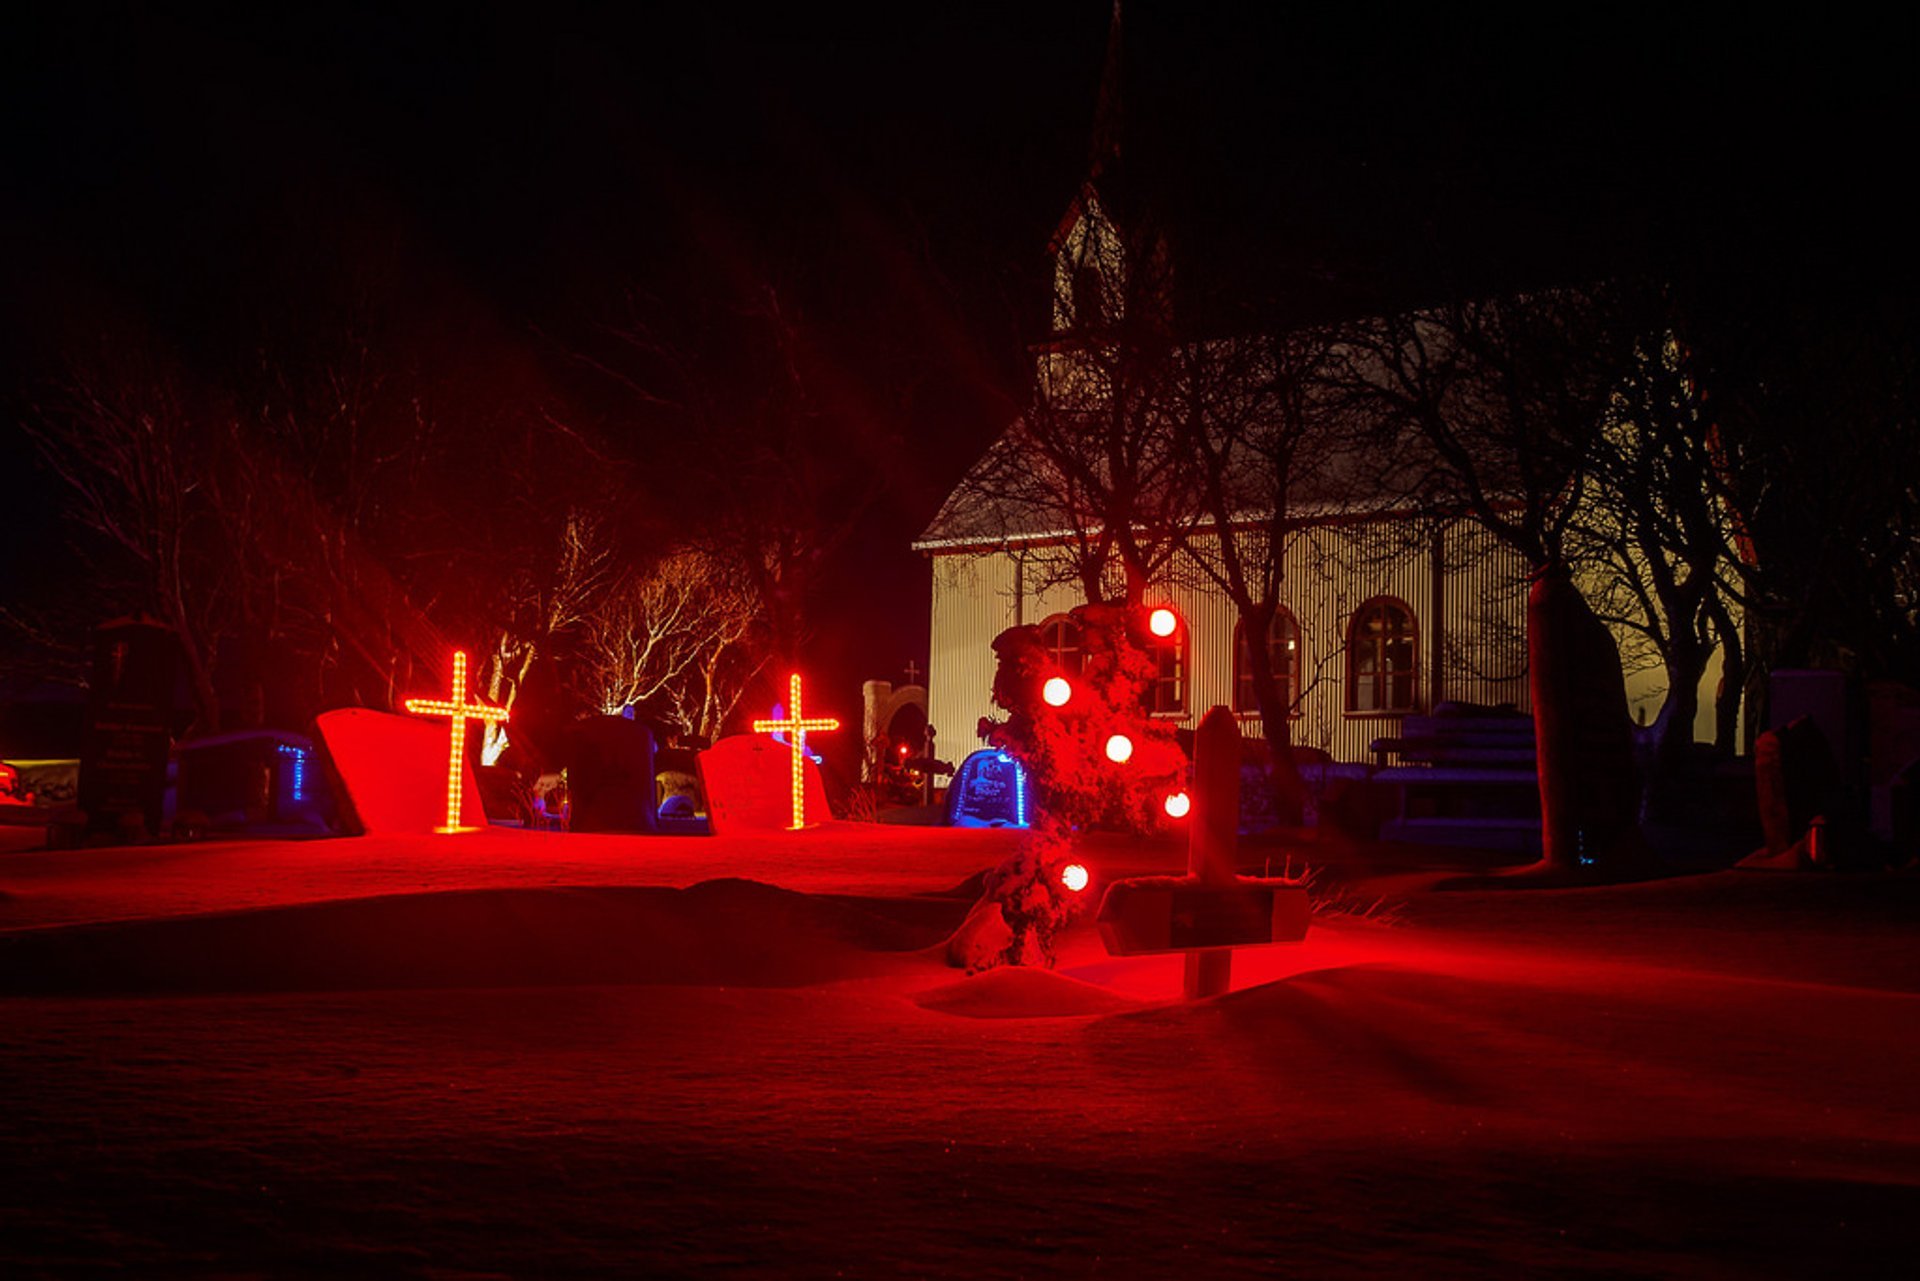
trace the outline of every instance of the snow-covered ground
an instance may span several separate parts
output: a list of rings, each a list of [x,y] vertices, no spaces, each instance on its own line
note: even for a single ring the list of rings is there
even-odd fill
[[[961,885],[1011,848],[1012,834],[860,826],[722,840],[486,835],[0,854],[0,1274],[491,1275],[579,1274],[998,1275],[1911,1276],[1920,1200],[1920,880],[1727,873],[1604,889],[1450,891],[1401,875],[1401,923],[1325,918],[1301,945],[1237,953],[1231,995],[1182,1004],[1179,957],[1108,959],[1088,926],[1068,935],[1057,972],[999,970],[970,978],[944,966],[942,942],[969,906]],[[1087,860],[1106,875],[1174,866],[1173,847],[1100,842]]]

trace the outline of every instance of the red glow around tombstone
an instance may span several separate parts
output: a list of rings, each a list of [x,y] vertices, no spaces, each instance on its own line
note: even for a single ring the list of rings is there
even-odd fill
[[[804,785],[805,737],[808,732],[837,730],[840,722],[835,718],[805,718],[802,714],[802,684],[800,675],[796,672],[790,676],[787,715],[784,719],[757,720],[753,722],[754,732],[787,733],[791,764],[791,821],[789,830],[797,831],[805,828],[805,789]]]
[[[467,654],[457,649],[453,654],[452,690],[448,700],[407,699],[403,706],[412,714],[433,716],[442,715],[451,717],[446,820],[440,831],[450,833],[459,831],[465,735],[467,720],[480,720],[483,724],[506,723],[510,716],[505,709],[467,702]]]

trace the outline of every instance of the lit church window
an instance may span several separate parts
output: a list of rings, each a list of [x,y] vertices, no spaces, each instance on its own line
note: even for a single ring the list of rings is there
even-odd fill
[[[1355,613],[1349,635],[1347,658],[1347,710],[1365,713],[1399,713],[1414,709],[1417,643],[1417,633],[1413,613],[1404,603],[1388,598],[1376,598],[1363,604]]]
[[[1281,702],[1290,710],[1296,708],[1300,692],[1301,652],[1299,625],[1291,612],[1282,607],[1276,614],[1268,630],[1268,654]],[[1234,680],[1234,710],[1238,712],[1259,712],[1251,665],[1251,657],[1244,625],[1240,623],[1235,630]]]

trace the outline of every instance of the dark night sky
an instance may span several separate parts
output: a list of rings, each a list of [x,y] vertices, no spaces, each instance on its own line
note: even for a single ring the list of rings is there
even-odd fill
[[[0,54],[8,127],[0,202],[10,414],[27,392],[55,313],[100,303],[138,316],[192,357],[256,341],[260,326],[289,326],[327,264],[375,245],[412,306],[534,352],[606,311],[626,289],[719,288],[746,264],[770,265],[789,278],[857,381],[864,349],[885,347],[917,372],[905,392],[870,409],[912,446],[829,604],[846,638],[847,680],[925,661],[926,568],[905,544],[1010,409],[1044,298],[1042,248],[1083,167],[1107,24],[1106,0],[1016,5],[901,5],[881,16],[834,6],[716,5],[661,13],[633,7],[163,6],[159,12],[77,7],[15,27]],[[1269,5],[1227,6],[1200,21],[1172,2],[1128,6],[1134,123],[1182,133],[1194,187],[1246,198],[1287,271],[1403,282],[1414,296],[1437,281],[1509,284],[1636,264],[1836,280],[1842,288],[1906,289],[1913,280],[1902,191],[1912,143],[1915,20],[1807,10],[1804,27],[1725,24],[1661,9],[1539,13],[1520,24],[1458,13],[1278,16]],[[0,498],[16,537],[38,535],[53,511],[11,426],[0,437]],[[12,557],[0,593],[29,581]]]

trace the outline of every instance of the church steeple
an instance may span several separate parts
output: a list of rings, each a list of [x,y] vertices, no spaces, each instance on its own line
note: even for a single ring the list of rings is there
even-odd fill
[[[1112,332],[1124,324],[1154,323],[1170,306],[1168,262],[1164,238],[1130,185],[1137,180],[1138,155],[1123,164],[1123,84],[1125,76],[1121,1],[1114,0],[1092,131],[1088,172],[1047,247],[1055,261],[1052,333],[1083,338]]]
[[[1089,180],[1097,180],[1106,169],[1117,164],[1121,158],[1123,114],[1123,32],[1121,0],[1114,0],[1109,33],[1093,124],[1089,162]]]

